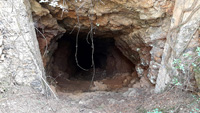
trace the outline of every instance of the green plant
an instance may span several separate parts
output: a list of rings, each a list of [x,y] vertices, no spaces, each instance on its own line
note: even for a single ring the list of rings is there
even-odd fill
[[[177,86],[181,86],[182,85],[179,81],[177,77],[174,77],[172,80],[172,84],[176,85]]]
[[[200,75],[200,47],[197,47],[195,51],[196,52],[188,52],[183,54],[183,56],[178,58],[174,59],[172,64],[173,64],[174,73],[173,73],[174,75],[171,82],[173,85],[180,86],[186,86],[186,89],[189,85],[189,87],[193,86],[190,84],[191,78],[192,73],[193,75],[198,76]],[[200,81],[197,80],[199,79],[196,79],[197,82],[200,82]]]
[[[164,113],[157,108],[154,108],[156,109],[152,109],[154,110],[146,113]]]
[[[200,109],[199,108],[196,108],[192,109],[193,110],[189,113],[199,113],[200,111]]]
[[[184,73],[185,71],[185,67],[181,60],[182,59],[174,59],[173,64],[175,69],[179,69],[183,71]]]
[[[200,101],[200,97],[196,95],[192,95],[193,97],[196,101],[197,102],[199,102]]]
[[[199,57],[200,55],[200,47],[197,47],[196,51],[198,54]]]

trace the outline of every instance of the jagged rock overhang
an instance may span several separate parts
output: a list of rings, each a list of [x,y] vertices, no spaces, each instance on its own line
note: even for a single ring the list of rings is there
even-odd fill
[[[79,25],[81,25],[81,32],[89,32],[91,28],[91,20],[94,27],[95,35],[98,35],[100,37],[114,37],[116,45],[120,50],[130,61],[136,65],[136,69],[139,76],[142,77],[148,76],[151,83],[155,84],[156,77],[158,72],[165,40],[166,32],[169,26],[169,21],[168,16],[170,15],[173,8],[173,2],[169,1],[161,2],[124,2],[120,2],[116,0],[108,1],[103,1],[104,5],[96,0],[93,7],[91,7],[91,1],[85,1],[77,3],[73,1],[66,1],[67,12],[63,12],[61,9],[52,7],[47,4],[42,4],[42,6],[33,0],[32,0],[32,4],[35,4],[32,8],[35,22],[37,20],[37,27],[42,30],[46,38],[46,40],[38,33],[38,39],[40,43],[41,52],[44,53],[46,45],[50,44],[52,40],[56,40],[56,36],[58,38],[67,31],[69,33],[73,29],[77,32],[77,16],[79,19]],[[159,5],[165,7],[165,8],[158,7],[162,9],[157,10],[153,9]],[[44,63],[45,67],[49,58],[43,58]],[[170,6],[166,8],[165,5]],[[63,3],[62,1],[59,3]],[[36,11],[35,6],[37,9]]]

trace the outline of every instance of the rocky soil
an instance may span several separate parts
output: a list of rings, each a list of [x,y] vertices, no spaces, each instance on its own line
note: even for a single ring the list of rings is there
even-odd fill
[[[175,89],[171,89],[166,92],[159,94],[154,94],[152,89],[142,89],[136,88],[124,89],[120,91],[112,92],[107,92],[103,91],[82,93],[78,92],[72,93],[66,93],[58,92],[59,100],[57,100],[52,97],[47,98],[31,89],[26,87],[16,87],[12,90],[12,93],[4,93],[0,95],[0,113],[148,113],[156,113],[156,110],[162,113],[196,113],[200,112],[199,108],[200,108],[199,104],[200,98],[190,93],[191,94]]]

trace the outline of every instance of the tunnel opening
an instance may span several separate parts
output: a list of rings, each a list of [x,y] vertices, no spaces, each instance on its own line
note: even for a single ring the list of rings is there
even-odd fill
[[[94,52],[92,54],[92,43],[90,39],[87,39],[87,34],[81,33],[80,34],[77,42],[76,38],[76,34],[65,33],[62,37],[54,41],[54,45],[57,45],[53,53],[47,70],[50,76],[49,81],[56,86],[56,89],[63,92],[72,92],[81,91],[85,92],[90,91],[97,91],[102,90],[107,91],[116,90],[120,89],[124,87],[128,87],[131,81],[135,81],[135,79],[138,79],[135,69],[135,65],[127,59],[115,45],[115,41],[113,37],[106,38],[95,36],[93,39],[94,48]],[[95,73],[92,64],[92,56],[95,66]],[[94,77],[93,81],[90,80]]]

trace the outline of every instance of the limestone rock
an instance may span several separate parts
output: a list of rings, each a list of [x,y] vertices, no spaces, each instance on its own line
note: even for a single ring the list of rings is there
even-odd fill
[[[44,16],[50,13],[48,9],[43,8],[38,2],[34,0],[30,0],[31,6],[31,10],[37,15],[41,17],[42,16]]]
[[[108,89],[107,85],[106,85],[101,82],[96,82],[95,80],[94,85],[95,86],[91,88],[91,90],[96,91],[103,91],[108,90]]]
[[[32,20],[32,16],[30,8],[30,4],[29,1],[14,0],[11,5],[9,1],[0,1],[0,3],[1,15],[5,15],[7,16],[0,16],[0,19],[2,24],[0,24],[1,31],[0,36],[0,42],[1,54],[0,73],[0,82],[1,84],[0,89],[2,89],[2,87],[6,87],[7,89],[15,87],[12,85],[14,84],[25,85],[30,86],[33,81],[37,80],[42,84],[38,84],[39,91],[45,91],[44,87],[42,82],[42,77],[45,77],[44,72],[44,68],[42,64],[42,62],[36,37]],[[44,81],[46,79],[44,78],[43,78]],[[35,88],[37,87],[32,87]]]
[[[3,37],[0,32],[0,46],[4,45],[3,44]]]
[[[138,89],[134,88],[129,88],[128,91],[127,91],[124,93],[123,94],[124,97],[128,97],[126,96],[131,97],[135,97],[139,95]]]

